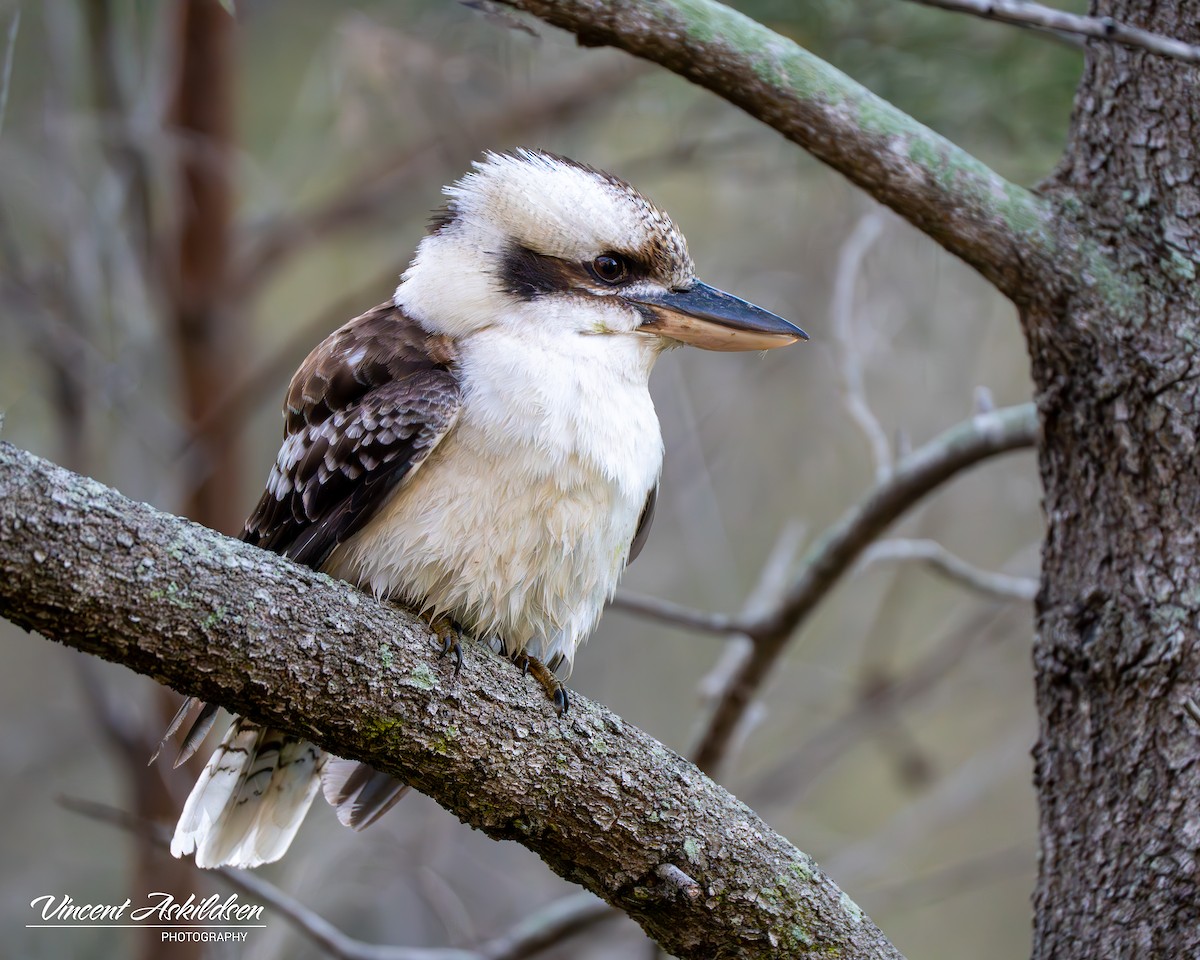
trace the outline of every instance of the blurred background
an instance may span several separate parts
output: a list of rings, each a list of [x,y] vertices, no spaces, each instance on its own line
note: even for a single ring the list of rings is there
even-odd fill
[[[659,363],[652,386],[668,446],[653,536],[622,587],[712,612],[739,612],[772,554],[791,559],[872,488],[879,466],[846,404],[846,382],[859,370],[882,437],[894,455],[920,445],[981,407],[1024,403],[1032,393],[1014,308],[964,266],[776,134],[709,93],[614,51],[585,50],[546,26],[450,2],[6,0],[0,10],[0,400],[4,439],[112,484],[126,494],[233,534],[257,499],[280,440],[280,402],[292,370],[327,332],[389,296],[446,184],[484,150],[540,145],[624,176],[668,211],[687,235],[702,278],[804,325],[813,342],[762,356],[676,351]],[[720,780],[827,870],[909,956],[997,958],[1027,955],[1037,832],[1029,752],[1034,738],[1028,601],[981,596],[910,562],[877,562],[847,578],[792,643]],[[144,763],[179,699],[151,681],[1,625],[0,928],[11,957],[316,957],[322,954],[275,915],[240,948],[163,947],[137,931],[26,931],[33,896],[70,894],[77,902],[139,901],[150,890],[227,892],[227,887],[110,827],[62,809],[58,797],[87,798],[170,823],[197,772]],[[804,45],[1020,183],[1031,186],[1050,171],[1062,146],[1081,51],[1047,37],[889,0],[743,0],[733,5]],[[364,835],[350,833],[318,802],[286,859],[258,872],[337,925],[367,941],[416,946],[472,946],[573,890],[520,846],[492,842],[416,795]],[[707,684],[727,642],[612,609],[578,658],[571,686],[686,754],[704,722]],[[980,568],[1035,576],[1041,525],[1035,460],[1028,451],[989,462],[938,491],[889,535],[933,539]],[[546,952],[549,957],[650,957],[650,946],[632,922],[616,918]]]

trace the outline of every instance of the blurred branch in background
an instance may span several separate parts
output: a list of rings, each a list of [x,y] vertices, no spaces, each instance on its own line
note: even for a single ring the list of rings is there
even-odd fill
[[[152,207],[152,182],[149,161],[134,130],[132,111],[124,91],[118,66],[120,59],[118,32],[111,0],[85,0],[89,62],[92,80],[92,88],[101,132],[100,143],[113,169],[119,176],[128,198],[127,222],[132,244],[139,256],[146,282],[150,284],[161,282],[162,267],[158,260],[155,223]]]
[[[325,954],[343,960],[524,960],[551,946],[587,930],[601,921],[616,918],[619,913],[590,893],[573,894],[534,910],[510,930],[471,949],[406,947],[372,944],[349,936],[294,897],[250,871],[219,867],[208,872],[278,914]],[[59,802],[64,808],[89,819],[116,827],[151,843],[165,854],[170,845],[170,831],[161,825],[106,805],[74,797],[60,797]]]
[[[759,776],[748,794],[767,802],[799,803],[815,780],[834,762],[867,735],[892,722],[901,708],[925,696],[967,657],[987,644],[1003,638],[1002,624],[1006,609],[1004,605],[992,604],[970,616],[966,623],[950,632],[904,673],[868,675],[858,698],[843,715],[835,718],[802,743],[797,750]]]
[[[7,111],[12,75],[12,71],[17,37],[19,32],[21,16],[20,7],[13,11],[6,33],[3,63],[0,63],[0,134],[2,134]]]
[[[245,353],[242,320],[225,300],[234,210],[234,19],[220,0],[182,0],[178,5],[177,36],[179,63],[170,121],[178,137],[179,220],[165,280],[171,303],[167,312],[182,382],[184,414],[189,424],[201,423],[229,377],[241,369]],[[183,512],[192,519],[228,534],[240,529],[243,518],[237,495],[242,465],[242,442],[236,431],[226,429],[206,436],[202,445],[209,470],[185,502]]]
[[[325,240],[338,231],[360,226],[392,210],[395,199],[404,195],[405,189],[443,168],[449,127],[428,141],[400,148],[385,159],[364,166],[348,178],[345,190],[307,212],[289,213],[251,233],[238,259],[239,265],[230,285],[232,298],[243,301],[254,293],[287,259],[315,242]],[[587,63],[581,70],[554,86],[535,89],[520,99],[512,100],[465,122],[471,133],[471,153],[481,144],[528,139],[552,124],[562,124],[608,102],[608,98],[622,91],[647,72],[645,66],[623,59]],[[418,205],[429,202],[423,194],[417,196]]]
[[[1200,47],[1104,17],[1081,16],[1025,0],[908,0],[914,3],[950,11],[965,13],[1007,24],[1072,35],[1140,48],[1156,55],[1193,63],[1200,63]]]
[[[852,843],[832,856],[826,866],[840,876],[853,877],[865,885],[871,878],[885,875],[898,865],[909,865],[932,832],[964,817],[995,790],[1000,782],[1017,768],[1029,767],[1030,730],[1022,729],[1018,731],[999,731],[995,739],[980,744],[978,750],[937,783],[890,818],[888,822],[871,836]],[[1025,865],[1027,869],[1032,858],[1032,851],[1025,850]]]
[[[876,484],[885,481],[892,468],[892,450],[885,431],[871,408],[866,395],[861,359],[863,351],[854,327],[853,297],[865,256],[883,231],[884,223],[881,212],[873,210],[861,217],[843,244],[839,255],[830,310],[831,324],[836,339],[844,403],[850,417],[862,433],[872,454]]]

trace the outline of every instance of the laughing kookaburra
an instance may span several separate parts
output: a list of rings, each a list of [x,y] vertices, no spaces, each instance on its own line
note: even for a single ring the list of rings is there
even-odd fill
[[[568,675],[578,646],[592,630],[624,567],[642,547],[652,515],[663,455],[661,433],[647,385],[652,366],[664,349],[684,343],[715,350],[765,350],[807,338],[798,326],[698,281],[684,238],[668,217],[624,181],[553,154],[523,151],[489,155],[452,187],[391,300],[331,333],[300,366],[286,395],[284,443],[242,538],[409,607],[429,617],[459,657],[453,636],[458,629],[501,650],[542,682],[563,712],[567,695],[552,671]],[[406,788],[366,766],[329,757],[312,743],[236,718],[189,797],[171,843],[176,857],[194,853],[198,866],[254,866],[284,854],[320,785],[343,822],[360,829],[388,810]],[[216,709],[205,704],[185,740],[180,759],[192,755],[211,726]]]

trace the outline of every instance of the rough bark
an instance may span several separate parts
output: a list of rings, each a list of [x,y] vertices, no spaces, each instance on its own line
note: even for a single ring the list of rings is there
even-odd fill
[[[1200,260],[1200,102],[1196,95],[1200,70],[1132,49],[1093,44],[1076,100],[1069,145],[1051,188],[1064,214],[1079,222],[1117,265],[1125,283],[1114,289],[1104,276],[1091,278],[1061,310],[1038,310],[1026,315],[1044,437],[1040,458],[1048,523],[1035,650],[1040,726],[1036,771],[1041,814],[1042,866],[1036,894],[1035,958],[1200,956],[1200,888],[1195,867],[1200,845],[1200,728],[1186,706],[1200,695],[1200,564],[1197,560],[1200,490],[1197,456],[1200,296],[1195,277]],[[1200,40],[1200,4],[1120,0],[1093,10],[1194,44]]]
[[[559,720],[541,691],[503,660],[470,643],[461,679],[454,681],[451,661],[437,659],[428,627],[402,611],[373,601],[352,587],[126,498],[103,486],[0,442],[0,614],[29,630],[127,666],[177,688],[312,739],[339,755],[360,759],[407,780],[468,823],[497,839],[513,839],[539,854],[552,869],[630,914],[665,950],[684,958],[809,956],[869,958],[900,957],[871,921],[814,863],[691,764],[600,706],[575,695],[569,715]]]

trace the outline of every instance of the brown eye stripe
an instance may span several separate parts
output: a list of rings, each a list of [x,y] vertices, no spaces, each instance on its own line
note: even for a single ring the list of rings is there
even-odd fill
[[[582,288],[613,285],[654,276],[654,272],[638,258],[626,254],[614,252],[600,255],[618,260],[625,268],[616,280],[607,278],[598,271],[595,260],[577,263],[538,253],[520,244],[512,244],[503,257],[499,276],[505,291],[527,301],[534,300],[545,295],[564,293]]]
[[[500,278],[505,291],[524,300],[533,300],[543,295],[564,292],[580,282],[575,265],[563,260],[541,254],[519,244],[512,244],[505,254],[500,270]]]

